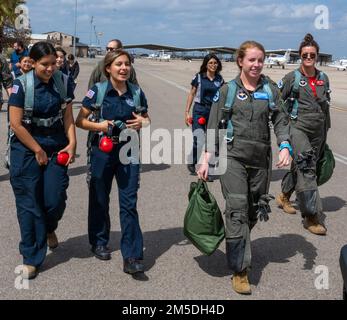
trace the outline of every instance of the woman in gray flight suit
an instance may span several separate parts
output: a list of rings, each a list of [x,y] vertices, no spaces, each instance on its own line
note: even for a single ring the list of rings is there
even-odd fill
[[[289,200],[291,195],[295,190],[298,203],[303,219],[304,227],[314,234],[321,235],[325,235],[327,230],[321,221],[322,206],[318,190],[317,181],[317,163],[323,152],[330,123],[329,99],[330,101],[329,79],[324,73],[316,69],[315,64],[317,60],[319,52],[319,46],[313,38],[311,34],[307,34],[300,46],[299,53],[302,60],[302,63],[299,69],[289,73],[284,78],[279,84],[282,92],[282,98],[286,103],[286,107],[290,121],[290,138],[293,146],[294,160],[291,167],[291,171],[286,174],[282,181],[282,192],[276,199],[278,204],[286,213],[295,214],[296,212]]]
[[[208,130],[215,130],[220,128],[225,118],[225,107],[228,101],[232,83],[236,84],[235,94],[227,121],[231,121],[233,128],[233,136],[227,145],[227,165],[226,172],[220,177],[223,195],[226,201],[225,219],[226,225],[226,254],[229,267],[233,271],[232,286],[235,291],[241,294],[250,294],[251,290],[247,274],[251,264],[250,232],[259,218],[266,221],[268,217],[266,213],[270,212],[269,201],[273,197],[268,194],[271,165],[271,146],[269,120],[273,123],[275,132],[280,149],[278,167],[289,166],[290,156],[290,148],[288,130],[285,113],[281,111],[281,101],[279,92],[274,82],[262,74],[265,56],[265,51],[262,45],[253,41],[247,41],[240,46],[237,55],[237,63],[240,69],[240,73],[236,78],[221,88],[218,101],[212,105],[208,126]],[[199,178],[207,180],[208,172],[208,164],[220,142],[218,136],[214,144],[207,143],[207,149],[203,162],[198,171]]]

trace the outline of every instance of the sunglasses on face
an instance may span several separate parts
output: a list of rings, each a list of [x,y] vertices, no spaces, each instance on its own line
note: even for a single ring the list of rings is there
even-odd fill
[[[316,58],[316,54],[314,53],[304,53],[303,55],[302,53],[302,57],[303,59],[307,59],[309,58],[314,59]]]
[[[118,48],[106,47],[106,51],[110,52],[114,52],[114,51],[118,50]]]

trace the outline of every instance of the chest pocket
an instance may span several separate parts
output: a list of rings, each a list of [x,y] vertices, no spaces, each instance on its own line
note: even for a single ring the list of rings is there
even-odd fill
[[[270,113],[269,106],[269,98],[267,94],[268,93],[259,92],[255,92],[253,95],[253,103],[252,107],[253,111],[253,121],[257,121],[259,120],[263,122],[270,118],[269,117]]]
[[[33,111],[35,116],[39,116],[45,118],[56,116],[61,108],[61,101],[60,94],[50,87],[48,89],[43,87],[35,91]]]
[[[129,120],[134,118],[132,114],[136,109],[133,100],[130,98],[126,98],[116,97],[113,102],[108,101],[108,99],[105,99],[102,105],[102,109],[101,114],[103,119],[112,120],[120,120],[124,122],[124,121]]]

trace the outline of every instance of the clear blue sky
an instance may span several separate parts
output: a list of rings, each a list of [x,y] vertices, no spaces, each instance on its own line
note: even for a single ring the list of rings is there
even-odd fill
[[[322,0],[305,2],[293,0],[282,1],[262,0],[258,1],[250,0],[134,0],[78,0],[77,34],[81,42],[89,44],[91,33],[93,45],[95,44],[94,25],[97,32],[103,32],[100,42],[103,47],[109,39],[118,38],[125,44],[152,43],[186,47],[223,45],[237,48],[242,41],[250,39],[259,41],[265,45],[266,49],[289,48],[298,48],[300,41],[308,31],[312,33],[320,45],[322,52],[332,53],[336,57],[347,57],[347,0],[326,1]],[[39,33],[51,31],[60,31],[74,35],[74,14],[76,0],[28,0],[29,16],[33,33]],[[318,5],[326,5],[329,14],[328,29],[318,29],[315,23],[321,15],[316,11]],[[94,19],[92,27],[90,22],[92,15]]]

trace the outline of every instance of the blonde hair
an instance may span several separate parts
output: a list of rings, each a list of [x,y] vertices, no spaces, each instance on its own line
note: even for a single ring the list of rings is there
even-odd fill
[[[257,48],[263,52],[265,59],[265,50],[263,45],[255,41],[244,41],[246,42],[242,43],[236,53],[236,61],[239,68],[241,70],[242,68],[239,63],[239,59],[242,60],[243,60],[246,55],[246,53],[247,49],[256,48]]]
[[[112,63],[119,57],[123,55],[127,56],[128,59],[131,66],[131,59],[130,55],[127,51],[120,49],[115,51],[107,53],[104,59],[104,66],[103,71],[105,75],[108,79],[110,78],[110,74],[106,69],[111,66]]]

